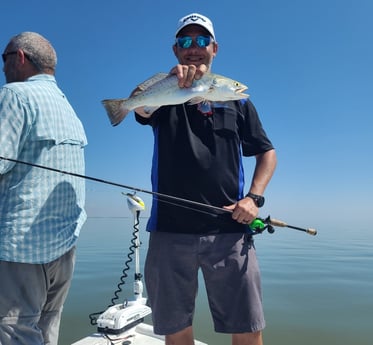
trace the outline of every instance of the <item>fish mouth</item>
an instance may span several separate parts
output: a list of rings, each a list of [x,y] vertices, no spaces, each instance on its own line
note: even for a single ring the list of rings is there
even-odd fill
[[[242,94],[243,96],[243,92],[247,90],[249,88],[245,86],[244,86],[240,88],[235,91],[236,94]]]

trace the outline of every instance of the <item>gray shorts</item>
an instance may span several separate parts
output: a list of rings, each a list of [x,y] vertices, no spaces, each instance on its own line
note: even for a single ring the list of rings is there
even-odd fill
[[[23,345],[57,345],[60,321],[63,304],[66,298],[71,281],[73,273],[75,258],[75,247],[60,258],[50,263],[44,264],[29,264],[0,261],[0,345],[12,345],[16,344]]]
[[[210,309],[213,319],[215,331],[223,333],[236,333],[255,332],[263,329],[265,325],[262,304],[260,274],[254,246],[252,240],[248,235],[239,233],[211,235],[206,236],[191,234],[177,234],[161,232],[154,232],[150,234],[149,245],[145,266],[145,278],[149,304],[152,309],[153,324],[155,333],[160,334],[172,334],[192,325],[198,286],[198,271],[200,267],[204,277]]]

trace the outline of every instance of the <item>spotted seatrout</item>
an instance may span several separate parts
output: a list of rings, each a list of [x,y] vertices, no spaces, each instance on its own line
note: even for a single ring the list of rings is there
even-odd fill
[[[187,102],[190,104],[196,104],[203,101],[222,102],[230,100],[247,99],[248,95],[243,93],[248,87],[239,82],[226,77],[211,73],[204,74],[202,78],[194,81],[191,87],[181,89],[178,85],[178,80],[176,76],[163,73],[159,73],[138,86],[137,91],[130,98],[116,99],[107,99],[102,101],[112,125],[115,126],[121,122],[130,111],[140,107],[146,107],[151,113],[163,105],[180,104]]]

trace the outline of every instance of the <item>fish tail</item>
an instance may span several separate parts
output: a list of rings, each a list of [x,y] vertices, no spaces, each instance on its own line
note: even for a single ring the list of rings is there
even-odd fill
[[[119,124],[126,116],[130,111],[129,109],[126,109],[125,105],[126,99],[122,98],[124,99],[107,99],[102,101],[102,103],[105,108],[110,121],[113,126],[115,126]]]

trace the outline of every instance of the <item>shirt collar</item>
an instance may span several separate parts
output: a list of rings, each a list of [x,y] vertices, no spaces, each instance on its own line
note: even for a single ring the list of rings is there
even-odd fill
[[[36,80],[51,81],[56,82],[56,80],[54,76],[49,74],[37,74],[35,75],[30,77],[25,81],[36,81]]]

